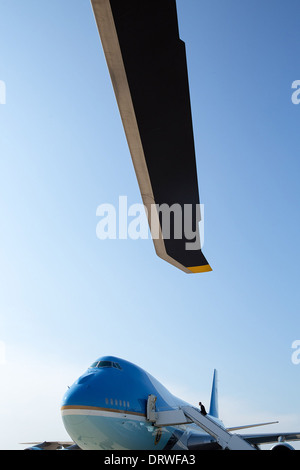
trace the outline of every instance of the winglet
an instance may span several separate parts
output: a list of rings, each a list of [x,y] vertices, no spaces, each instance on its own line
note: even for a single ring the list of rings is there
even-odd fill
[[[217,382],[218,380],[217,371],[215,368],[214,372],[212,388],[210,405],[209,414],[211,416],[217,418],[219,418],[218,395],[218,386]]]

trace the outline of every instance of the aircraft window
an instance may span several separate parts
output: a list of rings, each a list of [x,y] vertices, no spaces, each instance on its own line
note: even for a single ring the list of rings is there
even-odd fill
[[[109,361],[95,361],[91,366],[91,368],[111,368],[113,367],[117,369],[122,370],[121,366],[118,363]]]
[[[113,363],[109,361],[100,361],[97,366],[97,368],[108,368],[113,367]]]
[[[122,370],[121,366],[117,363],[114,362],[113,365],[114,367],[120,370]]]
[[[89,367],[94,368],[98,366],[96,365],[100,362],[98,361],[95,362]]]

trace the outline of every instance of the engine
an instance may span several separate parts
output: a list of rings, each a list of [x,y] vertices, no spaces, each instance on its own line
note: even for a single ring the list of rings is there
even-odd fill
[[[290,444],[286,443],[279,443],[275,445],[269,450],[276,451],[287,451],[294,450],[294,449]]]

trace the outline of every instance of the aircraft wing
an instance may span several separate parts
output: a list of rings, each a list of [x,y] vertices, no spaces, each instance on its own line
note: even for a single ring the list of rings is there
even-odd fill
[[[249,435],[239,434],[239,436],[252,445],[257,446],[267,444],[276,444],[281,445],[291,441],[300,441],[300,433],[294,432],[292,433],[281,433],[259,434],[253,434]],[[196,432],[195,433],[191,432],[188,437],[185,444],[188,450],[219,450],[220,446],[218,445],[217,441],[209,436],[204,436]],[[291,446],[287,446],[288,449],[292,450]],[[180,446],[176,446],[176,449],[180,448]]]
[[[74,442],[64,441],[46,441],[44,442],[34,442],[22,443],[25,445],[30,445],[24,450],[45,450],[49,451],[52,450],[80,450],[80,449]]]
[[[131,155],[143,202],[145,207],[156,252],[158,256],[187,273],[207,272],[212,270],[201,250],[199,223],[201,219],[197,172],[185,44],[180,38],[175,0],[91,0],[93,9]]]
[[[241,438],[242,437],[250,443],[255,445],[266,444],[274,443],[282,441],[284,442],[287,441],[300,441],[300,433],[298,432],[294,432],[290,433],[279,433],[261,434],[241,435]]]

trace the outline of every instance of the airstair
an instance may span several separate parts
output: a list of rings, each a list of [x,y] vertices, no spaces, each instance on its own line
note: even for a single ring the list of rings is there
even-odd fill
[[[153,395],[149,395],[147,405],[147,420],[153,423],[153,425],[160,427],[171,426],[175,426],[181,424],[189,424],[194,423],[204,431],[214,438],[219,445],[224,449],[233,450],[257,450],[239,435],[230,433],[221,425],[207,415],[203,415],[199,410],[191,406],[182,406],[178,409],[174,410],[158,412],[155,411],[156,397]]]

